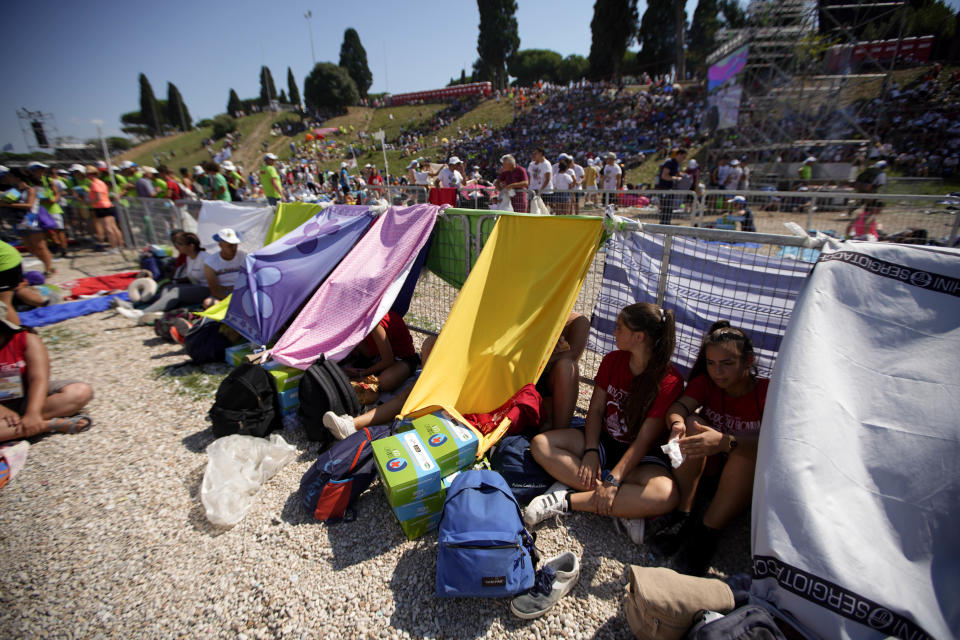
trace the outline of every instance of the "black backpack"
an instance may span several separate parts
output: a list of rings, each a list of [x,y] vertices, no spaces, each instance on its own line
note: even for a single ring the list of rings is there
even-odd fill
[[[214,404],[208,414],[211,421],[214,435],[218,437],[235,434],[265,437],[268,433],[281,427],[281,412],[275,378],[261,366],[249,363],[242,363],[235,368],[221,383],[217,391]]]
[[[322,422],[323,414],[330,410],[338,415],[346,414],[354,417],[360,414],[361,406],[347,376],[337,363],[326,359],[323,354],[305,372],[299,384],[299,414],[308,438],[313,441],[330,442],[331,434]]]
[[[708,622],[704,620],[703,611],[697,617],[698,621],[688,632],[686,640],[786,640],[785,635],[778,627],[772,615],[761,606],[747,604],[727,613],[724,617]]]
[[[232,345],[227,337],[220,333],[220,323],[208,319],[204,319],[190,328],[184,337],[184,347],[194,363],[201,364],[225,361],[225,350]]]

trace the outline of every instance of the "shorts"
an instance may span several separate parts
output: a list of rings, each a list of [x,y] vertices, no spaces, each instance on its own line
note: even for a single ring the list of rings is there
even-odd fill
[[[615,440],[603,429],[600,434],[598,446],[601,469],[612,470],[629,448],[629,444]],[[642,457],[637,466],[648,464],[655,464],[661,466],[670,472],[671,468],[668,458],[655,444],[654,451]],[[572,427],[583,430],[586,425]]]
[[[63,214],[50,214],[54,220],[57,225],[53,228],[56,230],[64,230],[65,228],[64,222],[64,218]]]
[[[105,218],[111,216],[116,217],[116,207],[110,207],[108,208],[96,208],[92,209],[95,217],[99,219]]]
[[[19,286],[23,279],[22,263],[21,263],[9,269],[0,272],[0,292],[7,291],[13,291]]]
[[[82,381],[71,379],[66,380],[49,380],[47,395],[49,396],[61,391],[68,385],[81,382]],[[16,399],[0,402],[4,406],[22,415],[26,408],[27,397],[24,393],[24,397]]]
[[[420,368],[421,364],[421,357],[417,354],[412,354],[414,355],[403,357],[398,358],[395,360],[406,363],[410,369],[410,374],[413,375]]]

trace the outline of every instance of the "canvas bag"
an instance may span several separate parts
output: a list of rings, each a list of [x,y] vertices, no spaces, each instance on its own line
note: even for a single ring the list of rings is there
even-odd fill
[[[727,584],[719,580],[682,575],[671,569],[660,567],[642,567],[634,565],[630,568],[624,608],[629,625],[636,638],[643,640],[681,640],[694,624],[699,611],[707,610],[725,613],[734,609],[735,603],[733,592]]]
[[[307,435],[310,440],[323,442],[330,440],[330,433],[322,422],[323,415],[328,411],[341,415],[358,416],[361,412],[361,406],[348,378],[338,364],[321,355],[305,372],[299,384],[300,405],[298,410]]]
[[[526,505],[535,497],[544,493],[553,484],[554,480],[533,458],[530,452],[530,441],[524,436],[520,434],[507,436],[498,444],[490,457],[491,467],[503,476],[519,504]]]
[[[519,506],[510,489],[500,474],[489,470],[466,470],[456,477],[448,490],[439,525],[435,592],[438,597],[501,597],[510,596],[530,589],[534,584],[535,564],[538,559],[532,536],[524,527]]]
[[[369,486],[377,474],[371,442],[389,435],[391,425],[378,425],[359,430],[325,451],[303,477],[300,487],[301,502],[314,518],[326,522],[337,521],[343,518],[349,507]]]

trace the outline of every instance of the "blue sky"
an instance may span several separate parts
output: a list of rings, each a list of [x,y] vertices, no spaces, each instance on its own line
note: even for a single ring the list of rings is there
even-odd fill
[[[195,120],[224,112],[230,87],[243,98],[259,95],[259,67],[265,63],[271,70],[278,90],[286,88],[287,66],[291,67],[300,89],[312,65],[306,11],[310,9],[316,60],[337,62],[344,29],[352,27],[358,31],[373,75],[372,92],[400,92],[440,87],[476,59],[478,9],[472,0],[424,3],[405,0],[350,2],[292,2],[176,0],[152,3],[136,3],[94,0],[84,3],[62,0],[8,3],[4,11],[4,37],[0,50],[10,64],[0,102],[0,147],[12,142],[17,151],[27,150],[16,112],[19,107],[53,113],[59,135],[85,139],[97,135],[93,119],[103,120],[106,135],[120,135],[119,114],[139,109],[138,73],[146,73],[158,98],[166,98],[167,82],[176,84]],[[593,4],[589,1],[519,0],[518,19],[521,48],[545,48],[568,54],[588,55]],[[688,0],[687,16],[692,16],[695,0]],[[958,7],[960,0],[949,0],[951,6]],[[641,14],[646,3],[639,1]]]

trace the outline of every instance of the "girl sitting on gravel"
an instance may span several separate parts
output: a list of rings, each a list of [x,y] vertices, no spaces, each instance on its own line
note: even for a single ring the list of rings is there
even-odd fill
[[[373,330],[353,351],[343,371],[352,379],[363,379],[373,375],[380,391],[389,392],[397,389],[414,374],[421,364],[420,358],[416,351],[411,334],[402,317],[396,312],[391,310],[384,316]],[[367,367],[350,366],[370,363]]]
[[[668,407],[682,394],[683,378],[670,363],[675,343],[674,313],[647,302],[626,306],[617,317],[614,333],[617,349],[604,357],[597,372],[584,430],[574,429],[553,430],[536,435],[529,450],[537,462],[557,481],[545,494],[534,499],[524,511],[524,520],[529,528],[549,517],[575,511],[584,511],[617,517],[635,543],[642,540],[644,518],[668,513],[676,507],[679,496],[667,462],[660,449],[667,436],[665,417]]]
[[[92,399],[92,388],[86,383],[74,381],[50,381],[49,376],[50,367],[47,350],[39,336],[5,319],[6,306],[0,301],[0,442],[25,438],[49,432],[76,433],[93,426],[91,418],[78,412]]]
[[[690,381],[683,396],[669,408],[667,415],[672,438],[679,438],[680,451],[687,459],[674,471],[680,495],[678,510],[665,518],[663,532],[653,538],[654,549],[668,556],[679,552],[675,565],[678,571],[699,576],[706,571],[720,532],[731,520],[749,506],[751,501],[758,440],[769,380],[757,377],[754,371],[754,350],[750,339],[742,330],[731,327],[729,321],[720,321],[711,326],[690,374]],[[690,517],[699,480],[705,472],[709,475],[719,475],[719,483],[714,497],[700,522]]]

